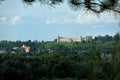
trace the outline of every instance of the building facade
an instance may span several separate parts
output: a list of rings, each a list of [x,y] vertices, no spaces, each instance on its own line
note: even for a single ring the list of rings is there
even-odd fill
[[[70,38],[62,37],[58,36],[57,41],[58,42],[81,42],[82,41],[82,37],[74,38]]]
[[[63,37],[58,36],[57,41],[58,42],[75,42],[88,41],[92,41],[92,36],[87,36],[82,38],[82,37],[75,38],[71,38]]]

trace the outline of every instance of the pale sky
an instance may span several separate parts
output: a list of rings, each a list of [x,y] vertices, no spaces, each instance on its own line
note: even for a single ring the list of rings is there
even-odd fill
[[[119,25],[118,27],[118,22],[120,22],[119,17],[117,16],[113,16],[112,14],[104,13],[99,16],[99,17],[94,14],[90,13],[87,12],[82,10],[76,11],[71,10],[71,9],[67,3],[66,3],[53,7],[41,5],[40,3],[35,3],[31,6],[29,6],[24,3],[22,3],[22,0],[7,0],[1,4],[0,5],[0,40],[12,40],[10,41],[20,40],[24,41],[29,40],[36,40],[40,41],[42,40],[47,41],[51,41],[55,39],[59,35],[65,37],[71,37],[73,38],[81,36],[88,36],[107,35],[105,34],[113,35],[119,31],[120,29]]]

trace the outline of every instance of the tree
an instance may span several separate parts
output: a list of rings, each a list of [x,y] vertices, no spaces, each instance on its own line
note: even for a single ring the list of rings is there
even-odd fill
[[[70,6],[73,10],[84,9],[88,11],[91,11],[98,14],[101,13],[105,12],[105,11],[109,12],[113,12],[118,13],[120,14],[120,0],[66,0],[70,5]],[[65,2],[65,0],[21,0],[27,4],[31,5],[36,2],[39,2],[43,5],[47,5],[52,6],[57,5],[61,3]],[[1,1],[6,1],[4,0],[0,0]]]
[[[98,14],[106,11],[109,12],[109,11],[112,12],[120,13],[120,0],[67,0],[73,10],[84,9],[88,11],[92,11],[93,12],[98,13]],[[32,4],[35,2],[39,2],[43,5],[48,5],[52,6],[57,5],[64,2],[66,0],[23,0],[23,2],[24,2],[31,5]],[[1,1],[6,1],[4,0],[0,0]]]
[[[119,53],[120,51],[120,33],[117,33],[114,37],[115,46],[116,52],[117,53]]]

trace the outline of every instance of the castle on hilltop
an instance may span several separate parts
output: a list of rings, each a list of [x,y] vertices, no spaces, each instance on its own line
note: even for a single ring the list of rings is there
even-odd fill
[[[92,41],[92,36],[80,37],[76,38],[72,38],[62,37],[58,36],[57,41],[58,42],[75,42],[88,41]]]

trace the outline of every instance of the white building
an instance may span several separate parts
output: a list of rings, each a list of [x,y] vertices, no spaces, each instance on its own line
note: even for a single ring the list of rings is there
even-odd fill
[[[58,42],[75,42],[88,41],[92,41],[92,36],[81,37],[75,38],[70,38],[62,37],[58,36],[57,41]]]
[[[81,42],[82,41],[82,37],[74,38],[70,38],[62,37],[58,36],[57,41],[58,42]]]

